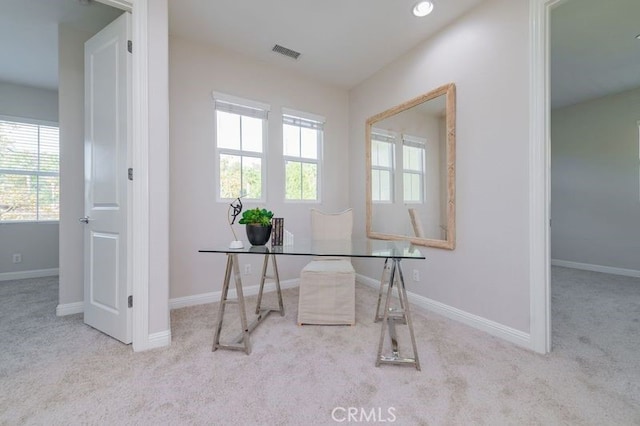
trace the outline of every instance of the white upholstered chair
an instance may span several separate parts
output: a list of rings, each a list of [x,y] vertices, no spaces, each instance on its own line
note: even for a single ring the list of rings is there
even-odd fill
[[[319,256],[315,258],[303,268],[300,278],[298,314],[298,324],[339,325],[355,325],[355,272],[349,258]],[[327,214],[312,208],[311,213],[311,231],[313,240],[326,240],[347,241],[351,240],[353,224],[353,213],[351,209],[335,214]]]

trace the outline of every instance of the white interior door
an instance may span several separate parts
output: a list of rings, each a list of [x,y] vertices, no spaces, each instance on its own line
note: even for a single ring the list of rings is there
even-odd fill
[[[130,144],[129,118],[131,61],[128,50],[131,28],[130,14],[126,12],[85,43],[85,217],[80,220],[85,221],[84,244],[84,319],[85,323],[125,343],[131,343],[132,335],[130,303],[131,287],[127,257],[129,236],[127,231],[129,188],[128,175]]]

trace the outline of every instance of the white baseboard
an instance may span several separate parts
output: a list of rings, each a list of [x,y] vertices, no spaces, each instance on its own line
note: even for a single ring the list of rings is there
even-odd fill
[[[146,350],[169,346],[171,343],[171,333],[169,329],[164,331],[155,333],[150,333],[147,340],[144,344],[136,346],[144,348],[138,350]],[[83,313],[84,309],[84,302],[76,302],[74,303],[64,304],[56,306],[56,316],[62,316],[80,313]]]
[[[25,271],[10,272],[4,273],[0,273],[0,281],[16,280],[20,279],[37,278],[43,277],[54,276],[59,275],[59,268],[52,268],[50,269],[45,269]]]
[[[159,332],[155,333],[150,333],[148,336],[148,340],[146,345],[146,349],[153,349],[162,347],[166,347],[171,345],[171,331],[169,330]]]
[[[458,309],[407,291],[410,302],[417,306],[478,329],[515,344],[533,350],[530,334],[526,333],[487,319]],[[170,299],[169,304],[170,309],[175,309],[209,303],[220,302],[221,291]],[[356,278],[358,282],[378,290],[381,282],[377,279],[373,279],[357,273]],[[299,286],[299,279],[281,281],[281,289],[287,289]],[[243,288],[245,296],[258,294],[259,284]],[[265,286],[265,292],[275,291],[275,285],[268,282]],[[236,297],[235,289],[230,289],[229,296]]]
[[[81,313],[83,313],[84,309],[84,302],[73,302],[75,303],[61,304],[57,305],[56,310],[56,316],[63,316]]]
[[[221,293],[221,289],[220,291],[205,293],[201,294],[170,299],[169,304],[170,309],[175,309],[203,304],[218,302],[220,301]],[[299,283],[299,279],[295,279],[280,281],[281,290],[297,287]],[[259,290],[259,285],[260,284],[247,287],[243,287],[243,291],[245,296],[257,295]],[[268,283],[265,283],[264,292],[271,292],[275,291],[275,285],[272,281]],[[235,288],[230,288],[229,293],[229,297],[235,298],[237,296]]]
[[[531,337],[529,333],[526,333],[487,319],[461,310],[416,294],[407,291],[407,295],[411,303],[426,310],[434,312],[443,316],[473,327],[520,346],[533,350]],[[374,279],[358,274],[357,275],[357,281],[368,286],[378,290],[380,286],[380,279]]]
[[[628,269],[598,265],[575,262],[556,259],[551,259],[551,265],[583,270],[598,272],[617,275],[633,277],[640,278],[640,271],[638,270]]]

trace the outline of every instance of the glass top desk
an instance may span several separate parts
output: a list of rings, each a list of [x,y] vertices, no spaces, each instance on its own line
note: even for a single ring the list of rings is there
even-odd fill
[[[420,371],[420,366],[407,295],[401,265],[402,259],[426,259],[416,247],[406,242],[396,241],[361,239],[363,240],[299,240],[294,245],[272,246],[247,246],[241,249],[231,249],[227,247],[201,248],[200,253],[220,253],[228,255],[212,351],[223,349],[241,350],[248,354],[251,352],[250,333],[272,312],[277,312],[284,317],[284,310],[276,259],[277,256],[294,256],[376,258],[384,259],[384,264],[377,301],[377,306],[374,321],[381,322],[381,330],[376,361],[376,367],[383,363],[412,365]],[[264,259],[255,313],[257,317],[250,325],[247,320],[238,255],[242,255],[263,255]],[[241,333],[229,343],[220,343],[220,337],[226,304],[239,304]],[[400,357],[395,329],[395,323],[407,324],[413,349],[413,358]],[[264,285],[267,279],[274,279],[279,308],[262,308],[261,304]],[[227,299],[232,273],[238,297],[234,300]],[[382,355],[384,340],[388,329],[391,346],[391,355]],[[390,308],[395,287],[400,307],[395,309]],[[272,276],[267,273],[270,259],[272,264]],[[382,303],[385,288],[386,294]]]

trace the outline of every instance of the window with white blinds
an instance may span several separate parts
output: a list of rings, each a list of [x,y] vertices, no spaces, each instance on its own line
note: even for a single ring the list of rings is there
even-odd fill
[[[319,187],[321,167],[321,158],[324,124],[325,118],[302,112],[287,109],[283,109],[283,153],[285,172],[285,201],[319,201]]]
[[[0,118],[0,222],[25,221],[59,221],[59,130],[57,126],[31,122],[22,122]]]
[[[215,109],[217,172],[218,183],[217,199],[222,200],[233,199],[242,196],[248,200],[265,201],[266,187],[266,156],[267,122],[269,106],[264,104],[214,92],[213,96]]]
[[[405,203],[422,203],[424,199],[425,153],[426,155],[426,139],[405,134],[402,135],[403,149],[403,194]]]
[[[372,202],[393,202],[395,150],[396,137],[393,133],[378,129],[372,129],[371,136],[371,168]]]

